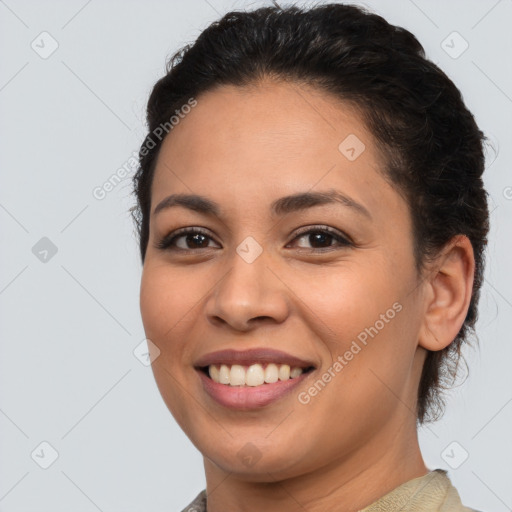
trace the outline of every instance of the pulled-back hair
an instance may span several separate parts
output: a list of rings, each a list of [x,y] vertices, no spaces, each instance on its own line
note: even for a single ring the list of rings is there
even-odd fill
[[[417,270],[421,274],[430,260],[457,234],[467,235],[472,245],[476,264],[471,302],[464,322],[455,339],[444,350],[428,351],[418,390],[417,417],[419,423],[438,419],[444,410],[443,390],[453,381],[461,355],[461,346],[474,331],[484,268],[484,252],[489,225],[487,194],[483,186],[484,155],[483,146],[485,138],[463,101],[461,93],[443,71],[425,57],[424,49],[413,34],[360,7],[338,4],[327,4],[308,9],[296,7],[268,7],[246,12],[230,12],[206,28],[193,44],[186,45],[168,60],[166,73],[154,86],[147,105],[148,133],[139,153],[139,167],[133,180],[137,204],[132,209],[139,239],[141,259],[143,263],[148,242],[152,183],[157,157],[164,138],[154,137],[155,130],[169,122],[174,112],[193,98],[222,85],[248,86],[257,84],[266,78],[313,86],[355,107],[371,132],[384,158],[382,173],[407,201],[414,228],[414,253]]]

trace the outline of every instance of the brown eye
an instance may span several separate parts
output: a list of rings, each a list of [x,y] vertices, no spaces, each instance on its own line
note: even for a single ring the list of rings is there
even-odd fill
[[[206,249],[210,247],[209,243],[214,240],[205,231],[195,228],[197,229],[183,229],[170,233],[157,243],[156,248],[164,250],[178,250],[189,251],[197,249]]]
[[[332,245],[332,242],[336,242],[338,247],[349,246],[353,244],[344,236],[340,233],[324,226],[323,228],[311,228],[299,234],[294,240],[304,240],[305,242],[299,243],[297,247],[308,249],[321,251],[324,249],[336,248],[336,245]]]
[[[185,235],[182,235],[175,238],[175,241],[184,238],[186,247],[180,247],[186,249],[203,248],[208,247],[208,237],[201,233],[193,233]],[[176,243],[176,246],[180,248],[179,243]]]

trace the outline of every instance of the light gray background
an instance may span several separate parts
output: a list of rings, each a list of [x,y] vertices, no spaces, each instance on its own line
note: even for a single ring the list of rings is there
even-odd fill
[[[1,344],[0,363],[0,511],[40,511],[180,511],[205,485],[201,457],[175,423],[160,397],[151,372],[132,353],[145,338],[139,312],[138,294],[141,266],[128,208],[133,204],[129,178],[99,201],[91,193],[128,161],[145,136],[144,109],[152,85],[164,72],[165,58],[182,45],[192,41],[206,25],[232,8],[251,8],[271,3],[227,0],[149,1],[44,1],[0,0],[1,67],[0,72],[0,217],[3,237],[0,267]],[[466,504],[490,512],[511,511],[512,407],[511,347],[509,329],[512,306],[512,279],[509,267],[511,250],[512,184],[511,166],[512,74],[511,0],[459,1],[389,0],[363,3],[392,22],[410,29],[419,39],[429,55],[455,81],[482,129],[495,144],[497,155],[490,151],[485,181],[491,196],[492,226],[478,328],[481,350],[466,351],[471,371],[469,379],[449,396],[448,411],[442,421],[419,431],[427,466],[446,468]],[[57,247],[57,254],[45,253],[37,243],[45,236]],[[51,50],[52,40],[42,32],[47,31],[60,46],[45,59],[31,47],[32,41],[40,53]],[[46,470],[39,465],[51,462],[51,450],[44,441],[58,451],[58,459]],[[453,33],[457,31],[470,47],[456,59],[465,42]]]

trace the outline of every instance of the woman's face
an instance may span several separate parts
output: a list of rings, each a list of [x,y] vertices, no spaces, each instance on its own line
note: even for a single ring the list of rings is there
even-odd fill
[[[296,476],[348,459],[370,461],[381,456],[396,440],[397,432],[415,431],[415,396],[425,352],[417,346],[423,317],[422,288],[415,270],[411,221],[406,202],[381,174],[383,163],[371,135],[353,110],[319,91],[295,85],[268,82],[255,88],[224,86],[197,98],[197,103],[166,138],[161,149],[152,186],[150,232],[141,285],[141,312],[146,335],[161,351],[151,365],[162,397],[182,429],[206,458],[207,465],[257,481]],[[201,230],[202,234],[175,234],[177,230]],[[167,248],[156,248],[166,238]],[[293,378],[288,378],[287,363],[291,368]]]

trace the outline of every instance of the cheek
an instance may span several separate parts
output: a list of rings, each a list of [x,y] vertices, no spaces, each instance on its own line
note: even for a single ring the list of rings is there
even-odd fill
[[[154,340],[161,349],[173,345],[166,342],[174,337],[178,332],[182,331],[187,322],[187,316],[191,314],[197,299],[192,290],[189,282],[187,287],[179,274],[168,269],[163,266],[146,266],[143,271],[140,292],[140,308],[142,320],[147,337]]]
[[[383,266],[375,263],[364,265],[351,262],[350,266],[335,268],[331,267],[315,274],[308,273],[301,278],[293,276],[293,289],[304,305],[301,315],[306,315],[318,326],[319,332],[325,332],[327,338],[331,337],[334,345],[338,343],[343,350],[346,343],[355,338],[377,322],[381,325],[380,315],[385,314],[386,320],[396,315],[392,305],[400,298],[400,291],[396,285],[398,279],[390,280],[385,277],[391,273],[389,269],[384,270]]]
[[[190,290],[190,286],[183,286],[178,272],[172,272],[170,268],[148,262],[143,269],[140,291],[140,306],[141,316],[146,336],[157,346],[160,352],[158,356],[151,365],[156,384],[166,405],[180,426],[185,430],[187,423],[187,398],[184,394],[183,385],[187,378],[186,370],[188,366],[186,362],[189,357],[186,350],[187,333],[191,328],[190,322],[193,311],[193,306],[197,303],[197,299]]]
[[[340,268],[294,280],[294,290],[303,301],[300,314],[328,352],[326,362],[327,366],[341,357],[343,369],[333,373],[345,375],[336,382],[348,381],[359,388],[360,393],[375,393],[371,385],[368,390],[366,384],[375,384],[378,374],[394,386],[400,386],[400,381],[406,379],[416,346],[419,316],[414,294],[408,293],[408,284],[411,277],[403,267],[401,272],[390,262],[374,260],[370,265],[351,265],[350,271]]]

